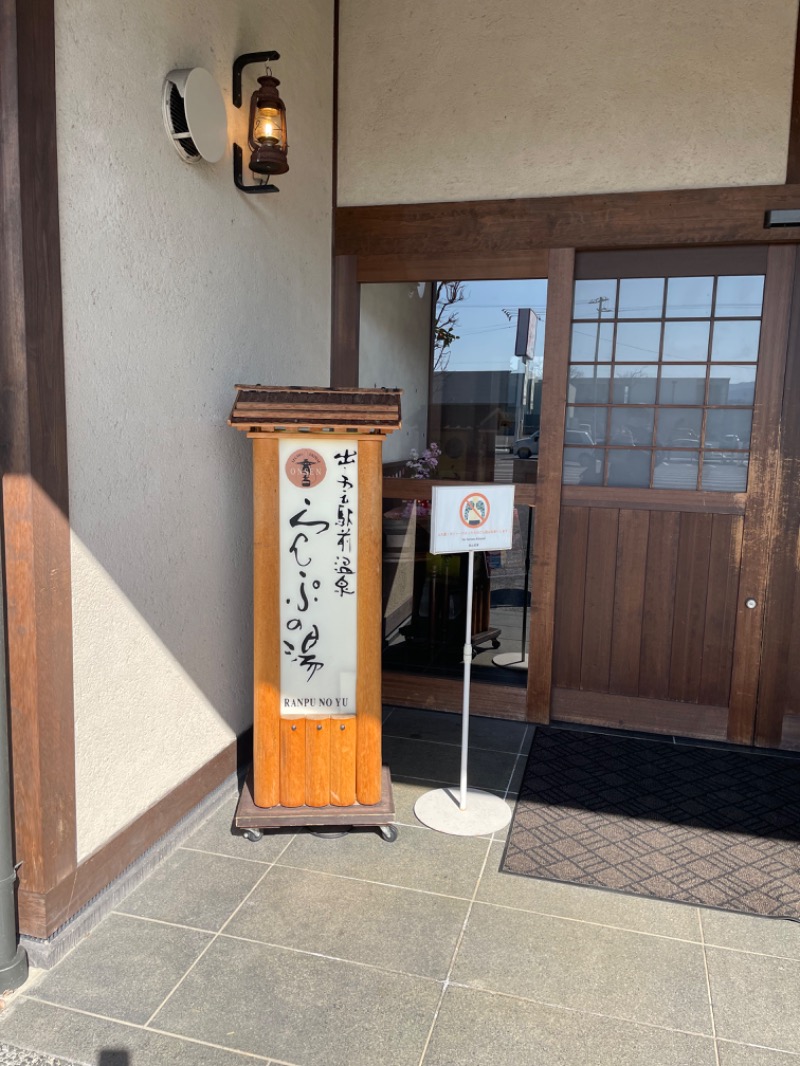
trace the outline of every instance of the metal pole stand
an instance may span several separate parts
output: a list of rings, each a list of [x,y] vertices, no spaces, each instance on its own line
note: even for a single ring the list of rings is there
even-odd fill
[[[460,786],[458,792],[453,788],[437,789],[424,794],[417,800],[414,810],[419,821],[431,828],[450,835],[471,836],[483,836],[500,830],[510,822],[511,812],[505,801],[496,795],[467,787],[470,677],[473,651],[472,639],[473,566],[475,553],[471,550],[468,554],[468,569],[465,641],[463,651],[464,674],[462,712],[462,740]]]

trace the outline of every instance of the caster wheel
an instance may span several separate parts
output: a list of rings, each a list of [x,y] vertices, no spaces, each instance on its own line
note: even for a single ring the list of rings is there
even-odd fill
[[[394,825],[379,826],[380,833],[385,840],[389,842],[393,842],[397,840],[398,836],[398,828]]]
[[[494,640],[493,639],[492,644],[493,649],[499,649],[502,643],[498,640]]]
[[[254,828],[250,828],[243,831],[244,838],[251,842],[255,843],[262,839],[263,835],[263,831],[260,829]]]

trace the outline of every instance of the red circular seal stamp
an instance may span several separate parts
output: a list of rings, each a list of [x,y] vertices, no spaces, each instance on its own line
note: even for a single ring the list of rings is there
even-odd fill
[[[469,528],[476,529],[482,527],[489,517],[490,507],[489,501],[486,496],[481,493],[471,493],[463,499],[460,505],[460,517],[463,524]]]
[[[327,470],[324,458],[316,451],[310,448],[301,448],[292,453],[286,463],[285,469],[287,477],[293,485],[306,489],[313,488],[323,480]]]

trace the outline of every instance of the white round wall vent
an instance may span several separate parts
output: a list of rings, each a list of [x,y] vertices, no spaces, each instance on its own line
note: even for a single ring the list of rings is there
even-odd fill
[[[165,126],[172,142],[181,158],[189,164],[203,159],[211,163],[218,162],[224,154],[227,141],[227,117],[221,91],[211,74],[202,67],[189,69],[172,70],[165,78],[162,101]]]

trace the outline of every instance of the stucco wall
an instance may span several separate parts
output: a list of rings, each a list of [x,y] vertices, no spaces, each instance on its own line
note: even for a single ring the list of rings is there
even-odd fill
[[[422,451],[426,445],[431,331],[431,288],[429,284],[366,284],[361,287],[359,369],[359,385],[364,388],[383,387],[404,389],[401,404],[402,428],[389,436],[383,446],[383,462],[408,459],[412,448]]]
[[[59,179],[63,270],[73,582],[78,844],[83,858],[224,747],[252,720],[251,447],[245,437],[226,426],[235,382],[329,383],[331,192],[332,0],[189,0],[112,5],[95,0],[56,0]],[[171,68],[202,65],[216,77],[228,102],[230,131],[243,143],[243,115],[230,106],[231,61],[240,53],[273,47],[283,54],[275,68],[287,106],[291,172],[278,180],[279,196],[246,197],[232,184],[230,148],[220,164],[188,166],[175,154],[163,128],[160,99],[163,78]]]
[[[781,183],[785,178],[797,0],[602,0],[494,0],[393,0],[341,0],[339,128],[339,203],[344,205],[515,197],[666,188]]]

